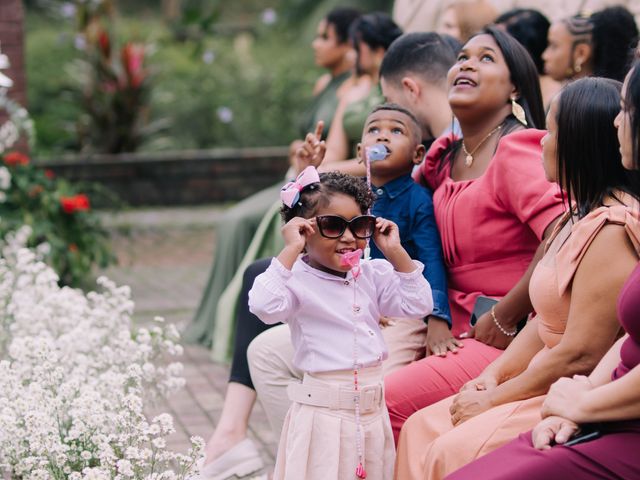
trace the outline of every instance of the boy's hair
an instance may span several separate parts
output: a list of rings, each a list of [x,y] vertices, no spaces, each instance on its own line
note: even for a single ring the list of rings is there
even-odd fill
[[[296,217],[311,218],[319,207],[323,207],[329,205],[330,197],[334,194],[343,194],[352,197],[358,205],[363,214],[368,211],[373,202],[373,194],[365,181],[361,178],[339,172],[319,173],[320,182],[311,184],[304,188],[300,193],[300,198],[291,208],[283,205],[280,211],[282,219],[285,223]]]
[[[406,75],[412,73],[420,76],[430,83],[445,84],[448,71],[455,62],[459,47],[455,50],[444,36],[431,32],[424,33],[417,32],[402,35],[391,44],[383,59],[380,70],[380,77],[384,78],[386,82],[398,83]]]
[[[401,106],[397,104],[393,103],[384,103],[373,108],[367,117],[367,121],[370,116],[379,111],[394,111],[402,113],[410,119],[409,125],[408,126],[417,145],[422,142],[421,135],[421,128],[419,122],[413,113]],[[367,123],[365,120],[365,127]]]

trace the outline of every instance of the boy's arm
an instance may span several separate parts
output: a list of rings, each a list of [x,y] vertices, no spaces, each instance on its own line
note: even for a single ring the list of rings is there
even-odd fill
[[[464,345],[450,333],[452,323],[448,295],[446,273],[440,237],[436,222],[431,194],[427,189],[427,194],[413,213],[411,233],[415,243],[417,259],[425,265],[423,274],[431,286],[433,294],[434,309],[431,315],[424,319],[428,326],[426,340],[427,355],[433,354],[444,357],[448,352],[455,352]]]
[[[451,328],[451,314],[448,299],[446,273],[440,237],[436,222],[431,195],[428,195],[427,199],[421,203],[414,213],[411,223],[411,235],[414,239],[416,250],[416,259],[425,265],[423,274],[431,286],[433,294],[434,309],[430,317],[437,317],[437,319],[444,320]]]

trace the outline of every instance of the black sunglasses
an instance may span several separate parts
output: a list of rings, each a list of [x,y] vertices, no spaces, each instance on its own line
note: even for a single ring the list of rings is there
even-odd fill
[[[352,233],[356,238],[363,239],[369,238],[373,235],[376,221],[376,217],[371,215],[363,215],[355,217],[349,221],[339,216],[333,215],[316,216],[316,221],[321,235],[326,238],[335,239],[341,237],[348,227]]]

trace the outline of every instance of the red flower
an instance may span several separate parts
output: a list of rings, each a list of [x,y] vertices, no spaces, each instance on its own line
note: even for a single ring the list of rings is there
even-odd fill
[[[84,211],[89,210],[90,204],[88,196],[84,194],[78,194],[70,197],[62,196],[60,199],[60,203],[63,211],[68,214],[72,214],[77,211]]]
[[[53,179],[55,178],[55,174],[53,170],[49,169],[45,169],[44,173],[47,178],[49,179]]]
[[[145,77],[145,73],[143,65],[145,50],[143,45],[128,43],[122,48],[121,55],[121,60],[130,85],[135,88],[139,87]]]
[[[27,165],[29,162],[29,156],[17,151],[13,151],[8,153],[4,157],[4,163],[10,166],[23,165]]]
[[[110,58],[111,52],[111,48],[109,34],[104,30],[100,30],[98,37],[98,44],[103,57],[107,59]]]

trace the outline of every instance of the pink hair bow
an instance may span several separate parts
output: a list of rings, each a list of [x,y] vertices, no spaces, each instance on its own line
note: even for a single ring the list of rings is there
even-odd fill
[[[282,201],[287,207],[292,208],[298,201],[300,197],[300,192],[307,186],[313,183],[318,183],[320,180],[317,170],[312,166],[308,166],[303,170],[293,182],[289,182],[283,186],[280,192],[280,197]]]

